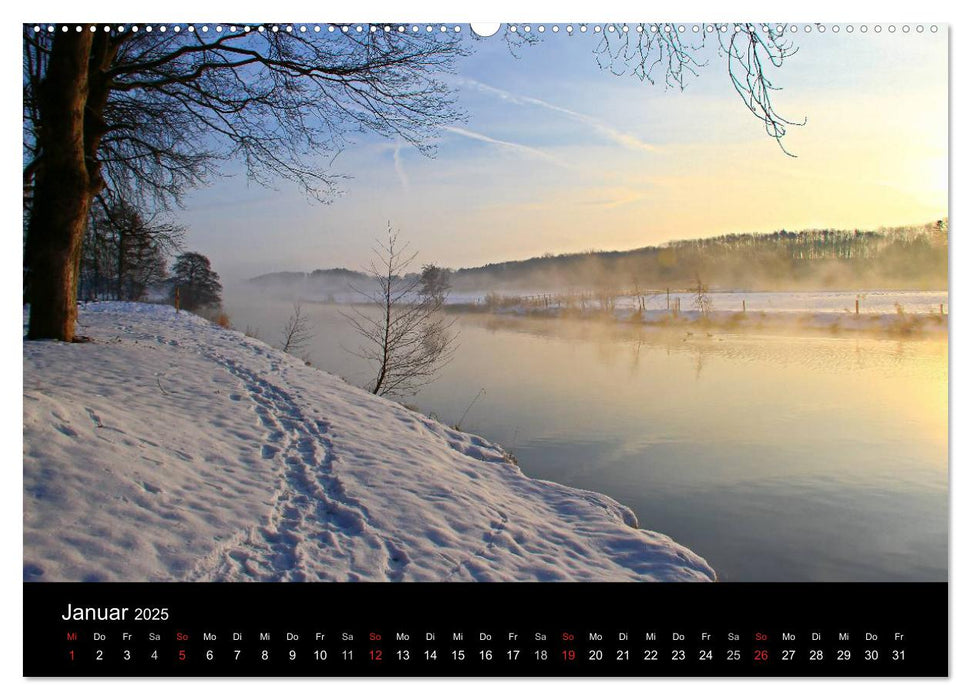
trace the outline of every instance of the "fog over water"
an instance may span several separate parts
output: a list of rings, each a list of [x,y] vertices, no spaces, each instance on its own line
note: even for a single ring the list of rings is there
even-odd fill
[[[787,581],[878,581],[947,580],[948,469],[947,336],[916,338],[705,332],[637,327],[631,324],[520,318],[482,314],[456,314],[460,348],[438,380],[405,402],[421,411],[506,446],[529,476],[606,493],[636,511],[642,527],[663,532],[707,558],[722,580]],[[303,303],[317,333],[308,354],[315,365],[362,386],[372,378],[366,365],[350,353],[359,343],[335,304]],[[290,303],[226,295],[234,327],[254,331],[274,343],[291,310]]]

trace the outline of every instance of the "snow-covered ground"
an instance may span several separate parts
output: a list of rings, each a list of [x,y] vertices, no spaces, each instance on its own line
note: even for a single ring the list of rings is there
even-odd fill
[[[373,396],[251,338],[165,306],[103,302],[82,307],[78,330],[93,343],[24,342],[24,580],[649,580],[707,581],[716,575],[703,559],[660,533],[637,529],[633,512],[606,496],[527,478],[498,448],[475,436],[452,430],[396,403]]]
[[[733,291],[715,290],[709,293],[713,310],[735,313],[743,310],[743,301],[748,312],[787,316],[814,314],[843,315],[855,313],[858,300],[860,314],[894,315],[900,313],[919,315],[949,313],[949,294],[947,290],[927,291],[899,290],[827,291]],[[529,306],[544,307],[546,298],[553,307],[566,305],[570,296],[582,292],[587,298],[583,301],[585,308],[599,308],[596,290],[576,290],[559,293],[547,290],[528,290],[497,292],[496,296],[514,306],[514,300],[521,299]],[[668,293],[656,290],[644,294],[644,306],[647,313],[665,311],[679,301],[683,312],[695,308],[696,295],[690,291],[672,290]],[[348,290],[322,294],[295,288],[286,298],[345,304],[368,303],[369,299],[364,295]],[[453,290],[448,295],[447,304],[487,306],[490,290],[466,291]],[[641,301],[630,295],[620,295],[613,298],[615,309],[621,312],[639,308]]]
[[[744,300],[746,311],[785,314],[848,314],[856,311],[856,301],[860,302],[860,314],[895,314],[899,311],[909,314],[939,314],[943,305],[944,312],[948,312],[948,291],[936,291],[876,290],[872,291],[738,292],[716,291],[710,293],[712,309],[733,312],[741,311]],[[671,298],[680,297],[681,308],[687,310],[695,307],[695,295],[689,292],[671,292]],[[646,299],[646,309],[666,309],[667,295],[658,294]],[[636,309],[636,300],[631,297],[623,297],[618,300],[618,305]]]
[[[948,292],[896,291],[871,291],[864,292],[713,292],[708,295],[710,309],[705,321],[733,330],[783,331],[806,330],[833,332],[871,332],[896,334],[946,334],[948,330]],[[685,325],[703,319],[695,295],[683,292],[644,294],[643,312],[637,312],[642,302],[633,296],[620,296],[612,298],[613,308],[607,313],[620,321],[667,326]],[[548,295],[506,297],[489,308],[481,298],[471,303],[471,310],[488,311],[506,315],[559,316],[604,318],[600,301],[590,295],[583,299]]]
[[[871,290],[867,291],[783,291],[763,292],[741,291],[710,291],[709,296],[713,310],[736,312],[743,310],[743,301],[748,312],[763,312],[769,314],[846,314],[855,312],[858,300],[860,314],[936,314],[948,312],[948,291]],[[663,291],[648,292],[643,295],[645,310],[649,312],[667,310],[680,300],[681,310],[687,311],[695,307],[696,295],[689,291],[672,290],[668,294]],[[553,306],[564,305],[570,295],[545,292],[523,292],[497,296],[511,298],[520,297],[536,305],[541,305],[547,296]],[[448,297],[449,303],[487,305],[485,293],[453,292]],[[631,310],[639,307],[641,300],[629,295],[621,295],[613,298],[616,310]],[[596,293],[588,291],[585,305],[589,308],[598,308]]]

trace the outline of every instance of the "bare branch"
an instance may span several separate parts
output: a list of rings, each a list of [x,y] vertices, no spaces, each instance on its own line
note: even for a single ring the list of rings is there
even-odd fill
[[[101,116],[104,134],[96,155],[107,187],[128,201],[156,206],[178,204],[187,190],[211,180],[221,159],[239,159],[251,179],[266,186],[280,179],[296,183],[309,197],[326,202],[338,194],[341,175],[329,172],[326,166],[356,132],[370,131],[405,141],[427,155],[435,155],[431,139],[442,126],[464,117],[454,105],[452,92],[438,76],[452,70],[454,60],[465,52],[458,37],[391,32],[335,33],[315,36],[248,29],[242,25],[211,36],[200,32],[160,33],[105,32],[113,58],[98,76],[109,93]],[[44,163],[37,136],[37,88],[44,76],[52,35],[24,27],[24,197],[28,201],[36,172]]]
[[[310,342],[314,338],[315,334],[312,328],[310,318],[303,313],[302,306],[299,302],[294,302],[292,313],[282,331],[280,348],[284,352],[295,355],[301,356]]]
[[[748,110],[763,123],[767,134],[776,141],[786,155],[793,155],[784,146],[782,141],[789,126],[804,125],[806,121],[796,122],[785,118],[777,111],[773,102],[773,92],[781,90],[773,84],[769,70],[781,67],[784,61],[796,53],[796,47],[774,26],[745,23],[701,26],[699,32],[686,35],[675,26],[663,23],[653,24],[646,23],[623,31],[603,31],[596,51],[598,66],[617,75],[630,75],[652,84],[661,79],[666,88],[684,90],[689,80],[708,64],[699,59],[711,34],[717,38],[718,54],[726,60],[728,74],[733,87]]]

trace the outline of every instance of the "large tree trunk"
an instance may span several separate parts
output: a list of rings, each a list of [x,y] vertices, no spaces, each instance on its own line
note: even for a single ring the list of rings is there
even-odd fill
[[[29,298],[31,306],[28,339],[50,338],[66,341],[73,341],[77,314],[76,293],[81,250],[91,198],[90,179],[85,157],[84,114],[89,91],[88,78],[92,33],[71,31],[58,34],[53,42],[46,76],[41,86],[39,101],[41,126],[39,136],[42,163],[36,175],[25,249],[26,264],[29,270]]]
[[[91,201],[105,187],[97,154],[106,129],[103,117],[111,86],[106,73],[120,46],[104,33],[86,31],[58,33],[53,41],[46,74],[38,92],[39,114],[38,144],[40,153],[25,244],[25,265],[28,269],[28,292],[31,308],[28,338],[73,341],[77,309],[77,295],[81,253]]]

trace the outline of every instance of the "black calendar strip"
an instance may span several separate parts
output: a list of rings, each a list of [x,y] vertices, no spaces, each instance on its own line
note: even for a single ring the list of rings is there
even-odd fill
[[[947,584],[469,584],[24,584],[25,676],[850,676],[946,676],[948,672],[947,637]]]

